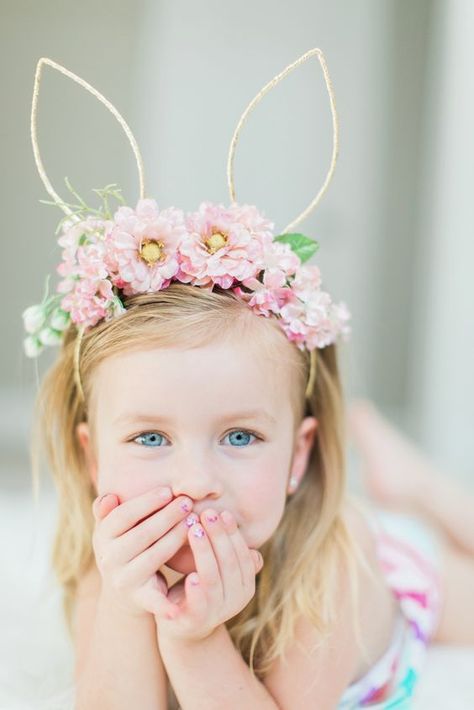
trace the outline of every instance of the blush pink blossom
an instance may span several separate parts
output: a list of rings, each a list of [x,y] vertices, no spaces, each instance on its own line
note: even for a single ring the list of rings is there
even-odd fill
[[[99,280],[83,278],[75,283],[73,289],[62,299],[61,304],[62,309],[70,313],[73,322],[89,326],[93,326],[100,320],[108,315],[108,312],[115,298],[110,281],[105,279]]]
[[[177,279],[183,282],[198,286],[218,285],[225,289],[231,288],[236,281],[242,282],[248,278],[255,277],[263,267],[264,248],[272,239],[271,223],[258,213],[255,207],[246,205],[240,206],[234,204],[228,208],[208,202],[202,202],[197,211],[189,215],[186,221],[188,236],[180,245],[180,268]]]
[[[115,213],[112,227],[106,233],[107,250],[105,260],[112,283],[122,290],[125,295],[154,292],[166,287],[179,270],[178,255],[178,245],[186,235],[184,216],[181,210],[171,207],[160,211],[155,200],[149,199],[138,200],[136,210],[121,206]]]

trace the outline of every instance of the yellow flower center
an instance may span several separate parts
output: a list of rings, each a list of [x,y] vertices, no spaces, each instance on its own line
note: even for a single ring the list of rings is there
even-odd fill
[[[140,246],[139,250],[139,254],[144,261],[150,266],[155,264],[157,261],[161,261],[165,258],[165,254],[163,250],[164,243],[160,241],[148,239],[143,239]]]
[[[204,240],[204,242],[209,253],[213,254],[225,245],[228,239],[227,235],[225,235],[220,232],[214,232],[208,239]]]

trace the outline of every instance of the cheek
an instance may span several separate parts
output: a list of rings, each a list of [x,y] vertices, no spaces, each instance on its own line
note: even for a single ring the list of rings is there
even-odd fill
[[[127,454],[127,449],[123,446],[108,446],[105,441],[99,448],[98,457],[98,487],[101,492],[114,492],[119,496],[120,500],[124,501],[142,494],[161,484],[155,467],[146,461],[137,460]]]
[[[245,490],[242,490],[240,498],[240,518],[247,542],[261,544],[273,534],[283,514],[286,497],[286,490],[288,474],[286,470],[282,470],[280,461],[279,468],[276,468],[276,461],[274,466],[266,466],[255,475],[251,485],[246,486]]]

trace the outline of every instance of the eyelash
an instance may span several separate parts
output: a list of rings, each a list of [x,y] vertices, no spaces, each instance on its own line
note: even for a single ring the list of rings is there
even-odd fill
[[[224,438],[230,434],[237,432],[243,432],[251,435],[255,437],[257,441],[263,441],[263,437],[262,437],[255,432],[250,430],[244,429],[234,429],[229,431],[224,434]],[[135,440],[140,437],[149,434],[157,434],[162,437],[167,438],[165,435],[160,432],[153,430],[149,431],[145,431],[138,434],[128,441],[131,443],[135,443]],[[162,446],[148,447],[141,444],[136,444],[145,448],[165,448]],[[234,448],[249,448],[253,442],[247,446],[237,447],[231,447]]]

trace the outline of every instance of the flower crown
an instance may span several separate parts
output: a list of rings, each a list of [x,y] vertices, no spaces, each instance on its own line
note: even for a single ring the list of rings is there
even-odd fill
[[[118,317],[126,311],[122,296],[156,292],[178,282],[211,290],[216,286],[231,291],[258,315],[275,317],[287,336],[300,350],[322,348],[349,334],[349,313],[344,303],[335,304],[328,293],[322,290],[320,270],[317,266],[304,263],[318,250],[318,243],[300,233],[286,231],[275,237],[274,226],[255,206],[236,203],[232,177],[233,155],[240,129],[249,112],[263,95],[290,71],[314,54],[319,56],[330,98],[334,132],[333,157],[325,183],[312,203],[289,227],[295,225],[313,209],[325,190],[334,170],[337,153],[337,121],[333,94],[322,52],[314,48],[291,64],[264,87],[249,105],[242,116],[232,139],[228,162],[228,180],[232,203],[227,207],[207,201],[201,203],[197,211],[188,213],[174,207],[160,209],[155,199],[145,197],[142,161],[136,142],[124,120],[113,106],[89,84],[46,57],[39,60],[36,71],[31,120],[32,143],[38,171],[54,202],[40,201],[57,205],[66,213],[57,228],[63,230],[57,242],[63,248],[62,261],[56,269],[61,278],[54,295],[48,295],[49,276],[43,301],[23,311],[24,326],[28,335],[23,344],[27,357],[37,357],[46,346],[60,344],[71,322],[77,325],[81,335],[101,321]],[[111,110],[123,127],[134,151],[139,171],[141,196],[134,209],[125,205],[120,189],[114,184],[94,190],[103,200],[100,209],[90,208],[66,180],[67,186],[79,204],[64,203],[55,192],[46,175],[40,158],[36,135],[36,115],[40,76],[43,64],[49,64],[86,88]],[[110,199],[116,199],[121,204],[113,213],[110,208]]]

